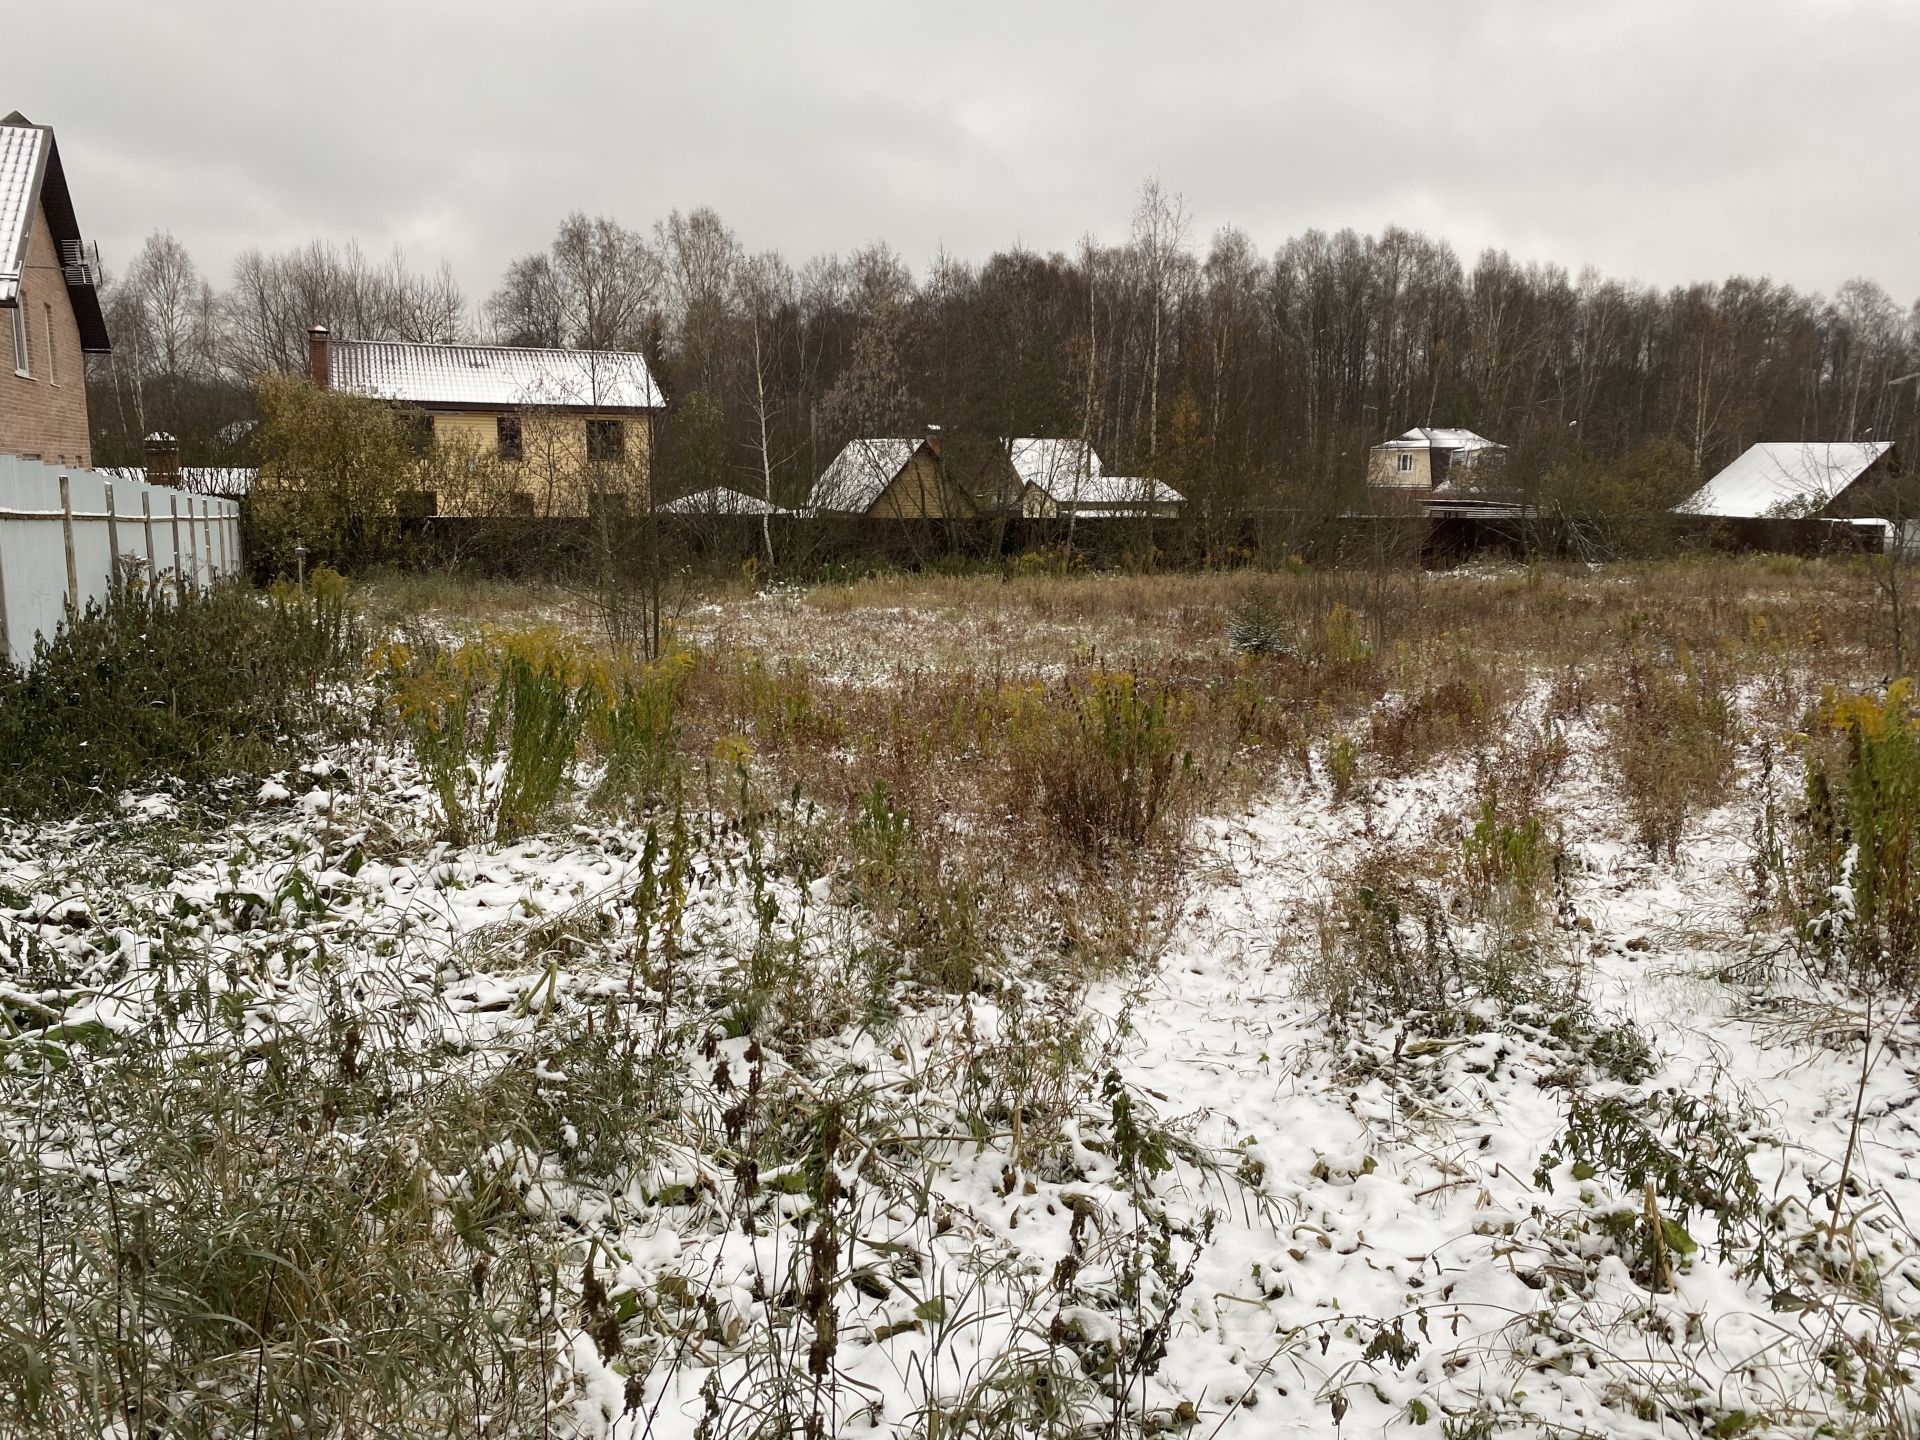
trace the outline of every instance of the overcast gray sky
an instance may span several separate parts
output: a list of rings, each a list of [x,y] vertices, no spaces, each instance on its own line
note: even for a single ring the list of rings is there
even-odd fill
[[[645,228],[672,209],[712,204],[751,249],[778,248],[794,259],[885,238],[919,271],[939,247],[978,259],[1005,245],[1068,249],[1084,232],[1123,239],[1138,183],[1150,173],[1187,197],[1199,246],[1220,225],[1238,224],[1267,252],[1301,229],[1404,224],[1450,240],[1468,262],[1482,246],[1665,285],[1745,272],[1828,292],[1853,274],[1877,279],[1904,305],[1920,296],[1920,3],[1910,0],[1384,0],[923,4],[923,0],[620,4],[327,0],[294,8],[260,0],[94,0],[82,9],[21,4],[10,17],[1,105],[56,128],[83,227],[119,269],[153,228],[171,229],[218,284],[239,249],[356,238],[378,258],[398,243],[420,269],[449,258],[472,301],[485,297],[510,256],[543,246],[573,207]]]

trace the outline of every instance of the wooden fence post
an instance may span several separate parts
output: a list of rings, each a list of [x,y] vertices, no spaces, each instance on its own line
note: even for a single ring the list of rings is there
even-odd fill
[[[57,477],[62,518],[67,584],[67,607],[70,619],[77,617],[79,610],[79,585],[71,497],[70,477],[64,473]]]
[[[220,576],[216,566],[211,518],[212,499],[203,499],[201,514],[202,532],[205,543],[206,559],[209,585],[218,580]]]
[[[182,560],[183,550],[181,539],[178,492],[171,492],[170,497],[170,509],[173,567],[175,579],[176,598],[179,604],[184,605],[186,593],[186,578]]]
[[[149,586],[157,586],[159,579],[157,569],[153,518],[150,489],[143,488],[141,493],[145,549]]]
[[[110,583],[117,583],[121,566],[121,557],[117,511],[117,502],[112,479],[106,479],[102,481],[104,487],[110,556],[109,573]]]

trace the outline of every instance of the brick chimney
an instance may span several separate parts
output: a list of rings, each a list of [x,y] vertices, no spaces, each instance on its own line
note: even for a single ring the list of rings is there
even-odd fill
[[[178,442],[173,435],[162,432],[156,432],[146,436],[144,442],[147,484],[178,489],[181,477]]]
[[[330,333],[326,326],[316,325],[308,328],[308,362],[310,379],[315,389],[324,391],[331,388],[330,361]]]

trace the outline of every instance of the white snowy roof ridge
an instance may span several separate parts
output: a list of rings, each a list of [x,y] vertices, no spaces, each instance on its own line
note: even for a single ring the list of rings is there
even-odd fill
[[[1441,449],[1463,451],[1506,448],[1499,444],[1464,428],[1419,426],[1383,443],[1380,448],[1391,449]]]
[[[12,306],[17,298],[42,174],[46,163],[47,130],[43,127],[9,123],[0,125],[0,305]]]
[[[849,441],[816,482],[809,500],[809,508],[840,513],[865,513],[906,466],[925,440],[907,437],[865,437]]]
[[[577,350],[472,344],[335,338],[329,344],[329,379],[336,389],[404,403],[498,406],[548,406],[565,409],[650,410],[665,404],[643,355],[633,352]]]
[[[662,504],[661,512],[679,515],[735,515],[748,516],[779,515],[789,512],[760,498],[727,486],[713,486]]]
[[[1101,459],[1092,445],[1077,438],[1051,437],[1020,437],[1007,440],[1009,461],[1022,482],[1036,487],[1057,501],[1089,493],[1089,485],[1103,474]]]
[[[1817,515],[1893,448],[1891,441],[1848,441],[1844,442],[1774,442],[1754,444],[1702,486],[1678,508],[1685,513],[1726,518],[1756,518]]]
[[[1120,507],[1143,504],[1180,504],[1185,502],[1184,495],[1165,483],[1148,477],[1127,477],[1100,474],[1081,482],[1077,495],[1070,493],[1055,497],[1083,506],[1090,505]]]

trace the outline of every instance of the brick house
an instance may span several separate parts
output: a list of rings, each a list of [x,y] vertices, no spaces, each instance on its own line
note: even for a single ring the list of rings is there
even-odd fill
[[[0,326],[8,338],[0,343],[0,453],[82,468],[92,463],[83,356],[108,353],[110,344],[97,292],[97,263],[81,236],[52,129],[32,124],[17,112],[0,121]]]

